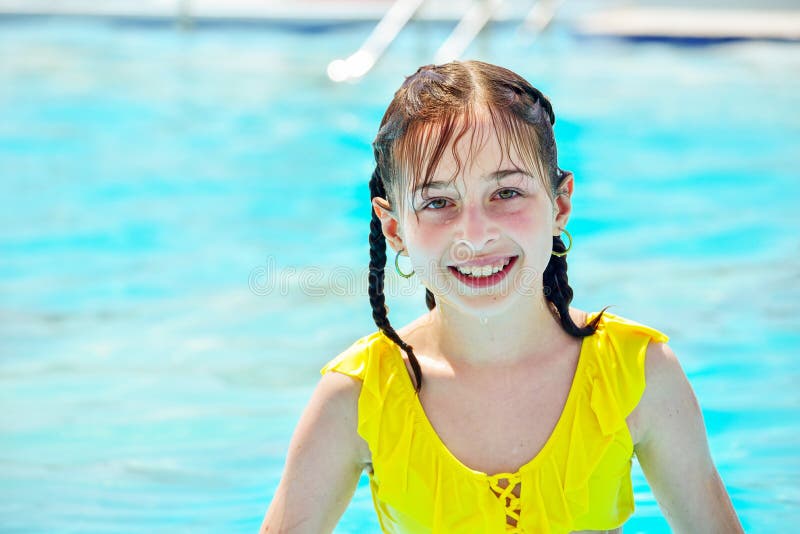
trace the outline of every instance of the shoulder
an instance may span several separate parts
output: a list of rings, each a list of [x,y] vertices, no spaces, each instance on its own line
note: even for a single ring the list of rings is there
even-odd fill
[[[662,402],[665,406],[676,405],[675,401],[688,400],[697,403],[679,359],[671,347],[666,342],[656,342],[649,345],[646,352],[645,367],[645,376],[646,386],[642,401],[645,408],[651,409]],[[656,415],[662,412],[651,412],[651,415]]]
[[[382,333],[378,331],[357,339],[331,359],[320,369],[321,378],[315,391],[315,396],[319,397],[325,403],[331,405],[331,409],[337,410],[339,415],[348,419],[353,415],[357,416],[357,405],[370,367],[375,359],[372,355],[375,344],[379,342]]]
[[[665,342],[670,338],[663,332],[647,324],[604,310],[598,321],[597,326],[598,330],[606,333],[610,336],[622,339],[647,339],[648,341]],[[586,320],[591,324],[601,312],[592,312],[587,315]]]
[[[635,439],[636,444],[644,442],[658,434],[658,429],[669,428],[676,424],[696,424],[697,420],[703,420],[699,404],[678,357],[670,346],[665,342],[654,342],[647,347],[645,362],[645,388],[640,402],[635,411],[634,417],[637,428]]]
[[[353,437],[355,440],[355,431],[357,427],[358,415],[358,404],[362,386],[361,381],[342,373],[336,372],[328,372],[321,377],[313,394],[314,400],[329,420],[341,422],[353,430]]]
[[[665,345],[669,340],[669,336],[656,328],[615,314],[604,311],[598,319],[599,313],[592,313],[588,318],[589,324],[596,324],[593,342],[603,356],[598,364],[605,368],[607,373],[628,388],[633,401],[637,403],[647,383],[645,366],[665,360],[672,351]]]
[[[377,331],[361,337],[339,353],[329,361],[319,370],[322,375],[328,374],[331,371],[347,375],[353,378],[363,381],[370,365],[375,363],[376,358],[373,358],[373,353],[376,352],[376,348],[385,348],[387,340],[381,331]]]
[[[324,397],[327,402],[348,402],[352,400],[357,400],[362,386],[362,381],[345,373],[332,369],[333,372],[327,372],[323,374],[319,380],[317,387],[316,394]]]
[[[589,313],[588,324],[595,326],[595,333],[587,340],[594,348],[598,356],[596,364],[603,368],[605,375],[626,390],[626,395],[632,403],[638,402],[645,387],[645,363],[650,353],[665,345],[669,338],[666,334],[657,329],[642,323],[608,312],[608,311]]]
[[[662,394],[671,390],[674,385],[685,377],[681,365],[677,356],[671,347],[665,342],[651,342],[646,349],[645,372],[647,387],[651,394]]]
[[[600,386],[608,388],[611,392],[608,397],[613,398],[617,410],[626,419],[634,444],[638,441],[644,428],[643,422],[650,417],[643,404],[646,396],[652,397],[655,389],[662,389],[661,385],[665,380],[661,375],[669,370],[668,365],[671,357],[676,362],[675,357],[668,345],[669,337],[661,331],[651,326],[604,310],[596,323],[599,312],[590,313],[588,319],[590,324],[596,324],[595,334],[588,341],[593,349],[592,365],[590,372],[594,373]]]
[[[356,451],[361,463],[365,465],[371,463],[371,455],[367,442],[358,434],[359,420],[359,406],[362,393],[368,361],[369,347],[368,338],[371,336],[365,336],[354,343],[326,364],[320,371],[322,375],[313,394],[313,405],[318,407],[324,419],[333,422],[342,429],[347,429],[347,441]]]

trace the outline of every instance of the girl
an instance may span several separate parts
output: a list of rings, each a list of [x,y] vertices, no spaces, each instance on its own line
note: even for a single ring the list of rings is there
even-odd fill
[[[261,533],[316,533],[332,531],[351,498],[362,470],[367,469],[376,513],[384,533],[526,533],[619,532],[634,508],[630,470],[635,453],[667,520],[677,533],[733,533],[743,531],[710,456],[701,410],[664,333],[604,310],[588,313],[570,306],[574,294],[568,284],[566,256],[573,243],[567,228],[574,185],[573,173],[559,169],[553,129],[555,117],[549,100],[514,72],[476,60],[422,67],[404,81],[385,114],[373,145],[377,165],[370,182],[371,205],[369,297],[378,331],[363,337],[323,367],[321,379],[299,423],[289,449],[284,474],[262,525]],[[394,266],[402,277],[416,276],[425,287],[428,312],[397,331],[390,323],[383,291],[387,241],[395,253]],[[408,257],[411,267],[401,267],[399,255]]]

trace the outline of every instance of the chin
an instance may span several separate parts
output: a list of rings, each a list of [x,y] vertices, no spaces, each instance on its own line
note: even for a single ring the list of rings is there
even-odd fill
[[[474,315],[482,318],[489,316],[502,314],[521,304],[521,299],[525,299],[525,296],[517,294],[511,294],[508,291],[504,294],[492,294],[487,292],[470,294],[462,293],[453,293],[446,295],[436,297],[437,304],[444,301],[448,307],[453,308],[466,315]]]

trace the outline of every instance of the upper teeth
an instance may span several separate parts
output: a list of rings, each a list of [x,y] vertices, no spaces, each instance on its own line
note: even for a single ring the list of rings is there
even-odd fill
[[[510,262],[510,258],[506,258],[503,262],[496,265],[476,266],[457,266],[456,269],[463,274],[474,276],[489,276],[500,271]]]

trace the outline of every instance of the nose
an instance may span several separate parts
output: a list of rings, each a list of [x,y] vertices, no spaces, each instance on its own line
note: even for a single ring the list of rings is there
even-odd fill
[[[458,223],[458,228],[455,237],[455,245],[461,248],[466,248],[472,255],[479,254],[489,245],[498,239],[499,235],[499,231],[494,221],[486,212],[483,206],[477,205],[465,206]],[[459,250],[459,259],[464,260],[465,251]]]

